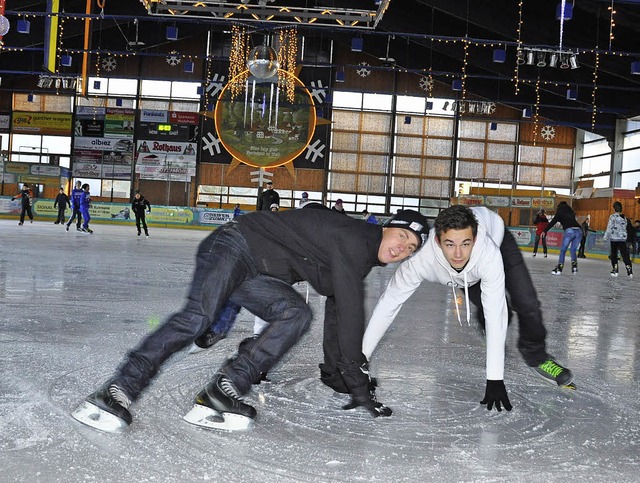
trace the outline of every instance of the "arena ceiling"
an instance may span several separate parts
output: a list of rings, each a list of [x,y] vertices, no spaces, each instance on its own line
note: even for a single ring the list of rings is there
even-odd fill
[[[640,116],[640,62],[636,74],[632,73],[632,63],[640,61],[640,0],[584,0],[563,2],[570,6],[571,18],[562,22],[555,17],[561,1],[535,0],[350,0],[244,0],[232,2],[185,0],[144,1],[98,0],[92,2],[92,15],[104,15],[92,22],[92,48],[120,52],[135,49],[141,53],[173,48],[165,35],[166,25],[179,27],[180,38],[199,37],[207,30],[229,30],[233,22],[264,30],[276,29],[291,22],[307,37],[331,38],[348,46],[354,37],[363,38],[363,52],[386,59],[379,68],[429,74],[437,81],[450,84],[455,79],[463,80],[468,95],[522,109],[529,108],[551,122],[596,132],[611,138],[615,130],[616,120]],[[41,67],[46,0],[6,0],[6,14],[13,28],[4,38],[5,49],[25,48],[19,62],[0,53],[0,74],[3,78],[38,73]],[[64,46],[81,48],[83,36],[82,22],[65,22]],[[59,0],[64,15],[82,15],[86,12],[87,0]],[[15,33],[18,18],[29,18],[32,28],[29,35]],[[494,62],[495,50],[504,50],[504,62]],[[553,54],[557,54],[555,67],[551,66]],[[567,99],[569,89],[577,99]],[[523,58],[518,65],[518,51]]]

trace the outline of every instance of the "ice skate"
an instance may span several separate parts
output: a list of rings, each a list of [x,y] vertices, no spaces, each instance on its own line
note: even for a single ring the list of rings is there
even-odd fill
[[[205,350],[209,348],[221,340],[225,338],[225,335],[221,335],[214,332],[209,332],[209,331],[195,339],[194,342],[187,353],[192,354],[198,353]]]
[[[625,265],[628,277],[629,278],[633,278],[633,272],[632,265]]]
[[[574,274],[578,273],[578,267],[577,262],[572,262],[572,274]]]
[[[570,370],[560,365],[552,359],[549,359],[539,365],[531,368],[533,372],[537,374],[547,381],[553,384],[554,383],[561,387],[572,389],[576,389],[576,387],[573,383],[573,375]]]
[[[552,274],[556,275],[560,275],[561,274],[563,269],[563,265],[562,264],[558,264],[551,273]]]
[[[253,421],[257,414],[255,409],[241,400],[234,384],[226,375],[218,373],[210,383],[196,396],[193,408],[182,419],[192,424],[214,429],[229,431],[243,431],[251,429],[253,425]]]
[[[71,414],[74,419],[86,425],[98,430],[111,433],[121,433],[132,423],[132,417],[128,409],[131,403],[125,392],[113,383],[110,386],[103,388],[87,397],[85,401],[78,406]]]
[[[618,266],[619,265],[615,264],[612,269],[610,273],[611,277],[618,277]]]

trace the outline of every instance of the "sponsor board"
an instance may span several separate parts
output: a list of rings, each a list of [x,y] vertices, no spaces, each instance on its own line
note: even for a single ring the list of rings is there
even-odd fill
[[[104,107],[84,106],[76,106],[76,113],[77,117],[90,118],[101,118],[105,116],[106,110]]]
[[[542,208],[546,210],[553,210],[555,207],[555,202],[554,198],[533,198],[532,201],[532,207],[537,208],[537,209]]]
[[[7,162],[5,165],[5,170],[7,173],[20,174],[28,174],[30,171],[30,165],[27,163],[21,163]]]
[[[217,225],[224,224],[232,220],[233,220],[233,212],[218,212],[204,211],[199,213],[199,222],[203,224],[215,224]]]
[[[503,196],[486,196],[485,198],[486,202],[486,206],[497,207],[508,207],[509,205],[509,197]]]
[[[139,155],[144,154],[176,155],[191,156],[195,162],[196,153],[194,143],[184,142],[156,141],[152,140],[140,140],[137,145],[136,151]]]
[[[22,112],[18,111],[13,113],[12,124],[12,132],[17,133],[60,135],[70,135],[72,128],[72,115],[69,113],[52,113]]]
[[[8,131],[10,128],[10,119],[11,119],[9,114],[0,114],[0,130],[4,130]]]
[[[55,177],[59,178],[61,174],[60,166],[55,166],[43,164],[35,164],[30,166],[30,173],[33,175],[46,176]]]
[[[73,171],[73,176],[77,177],[100,178],[102,174],[102,168],[101,164],[89,163],[79,162],[74,164]]]
[[[484,205],[484,197],[477,195],[466,195],[458,197],[458,204],[463,205],[471,206],[475,206]]]
[[[518,229],[509,228],[509,230],[514,237],[518,245],[530,245],[533,238],[531,230],[526,228]]]
[[[559,247],[562,245],[562,241],[564,233],[563,231],[548,231],[546,237],[546,241],[548,246],[551,247]]]
[[[168,118],[168,111],[151,110],[143,109],[140,112],[140,122],[167,122]]]
[[[528,197],[512,197],[511,200],[511,207],[526,208],[530,208],[532,204],[532,199]]]
[[[195,125],[199,124],[199,114],[191,112],[184,112],[170,111],[169,114],[169,122],[176,124],[188,124]]]
[[[74,150],[100,150],[105,151],[128,152],[133,152],[133,141],[125,138],[120,139],[116,138],[102,138],[80,137],[74,138]]]

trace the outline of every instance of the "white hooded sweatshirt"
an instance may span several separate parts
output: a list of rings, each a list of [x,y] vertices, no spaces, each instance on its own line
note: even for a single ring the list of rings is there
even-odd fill
[[[406,300],[416,291],[422,281],[436,282],[451,286],[456,299],[455,288],[460,287],[465,290],[467,325],[470,317],[468,287],[478,282],[481,284],[481,298],[486,324],[486,372],[488,380],[504,380],[505,343],[508,321],[505,291],[505,280],[502,256],[499,247],[504,236],[504,223],[498,215],[483,207],[473,207],[472,210],[478,222],[478,232],[469,261],[463,270],[459,272],[452,268],[446,259],[435,237],[435,229],[431,229],[428,242],[415,255],[402,263],[396,271],[378,302],[369,321],[363,340],[363,353],[369,359]],[[461,324],[460,315],[458,311],[458,319]]]

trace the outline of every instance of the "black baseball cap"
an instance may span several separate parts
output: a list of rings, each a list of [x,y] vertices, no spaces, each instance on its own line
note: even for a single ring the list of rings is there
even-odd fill
[[[400,228],[407,229],[414,232],[420,241],[418,247],[420,247],[427,241],[429,232],[429,224],[427,218],[418,212],[413,210],[400,210],[385,222],[383,226],[388,227]]]

